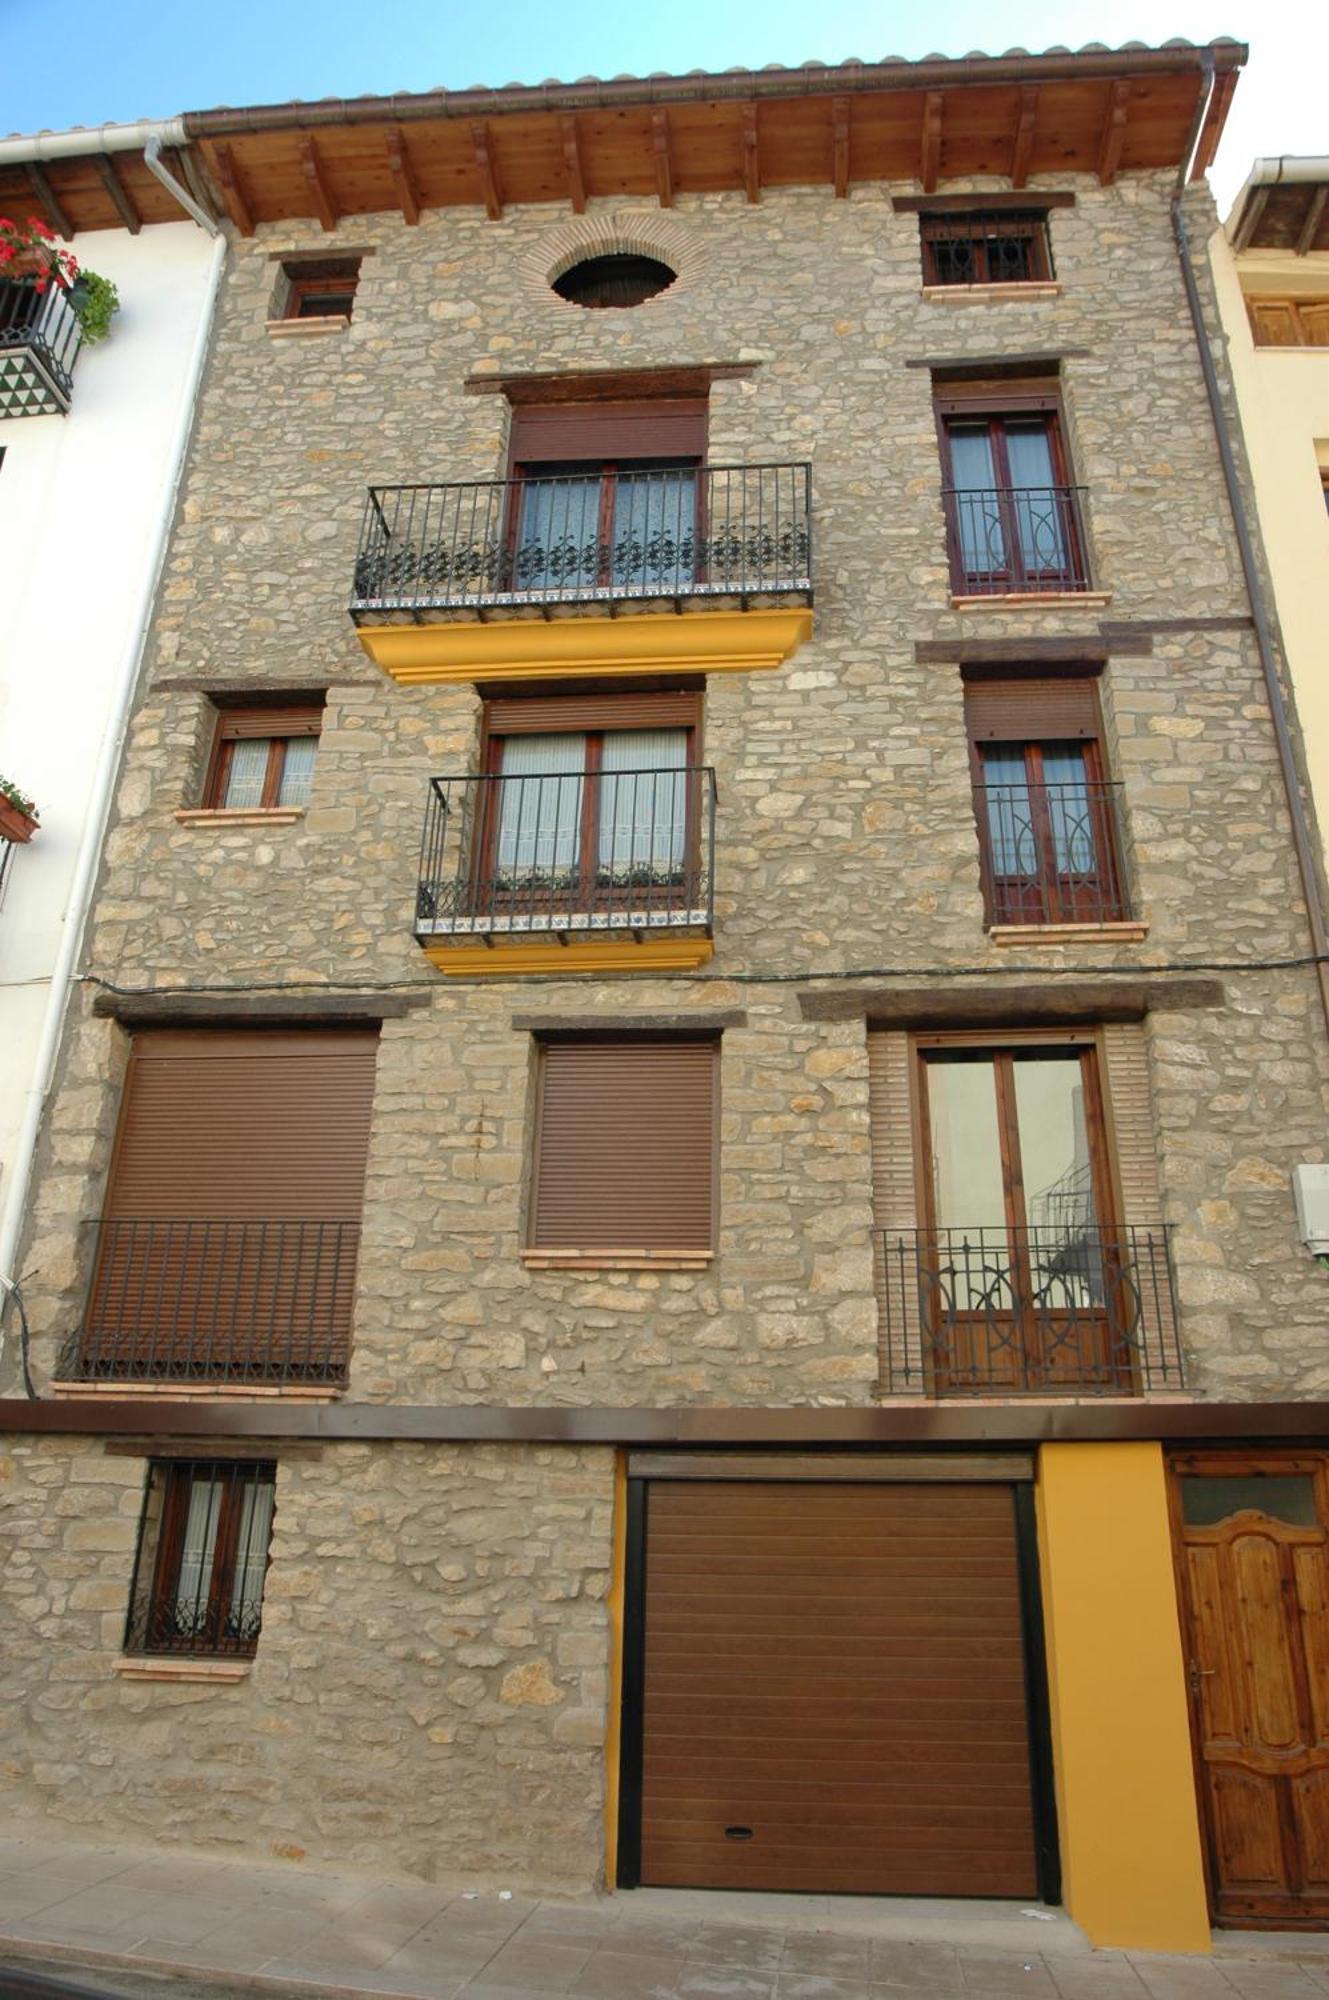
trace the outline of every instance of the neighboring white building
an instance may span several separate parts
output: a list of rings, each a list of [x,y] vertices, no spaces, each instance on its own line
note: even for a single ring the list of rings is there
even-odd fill
[[[12,310],[0,318],[0,547],[4,552],[4,606],[0,626],[0,774],[36,803],[40,828],[25,844],[0,844],[4,866],[0,902],[0,1280],[6,1279],[40,1101],[101,845],[108,791],[171,514],[213,310],[225,241],[156,155],[171,126],[143,126],[0,140],[0,212],[19,222],[33,213],[56,221],[79,262],[115,283],[122,304],[108,339],[84,348],[51,394],[51,357],[34,327],[15,326],[16,287],[0,285]],[[137,226],[97,226],[124,215]],[[38,401],[57,406],[44,414],[27,414]]]

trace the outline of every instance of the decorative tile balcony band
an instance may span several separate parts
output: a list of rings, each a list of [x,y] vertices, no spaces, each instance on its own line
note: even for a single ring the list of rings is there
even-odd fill
[[[341,1384],[346,1378],[360,1225],[344,1221],[132,1218],[99,1222],[90,1291],[81,1327],[68,1344],[60,1374],[68,1381],[166,1381],[210,1384],[255,1383]]]
[[[1021,593],[1075,593],[1091,591],[1081,507],[1082,488],[1070,486],[1022,487],[943,488],[952,589],[956,596],[1000,596]]]
[[[52,282],[39,292],[33,279],[0,279],[0,418],[69,412],[72,393],[72,371],[82,343],[82,330],[63,290]]]
[[[944,1397],[1064,1394],[1122,1396],[1184,1386],[1167,1226],[1105,1226],[1081,1219],[1084,1191],[1072,1187],[1065,1196],[1069,1212],[1054,1221],[1025,1227],[980,1226],[873,1232],[882,1333],[882,1384],[887,1393]]]
[[[1073,782],[1041,784],[1018,777],[1010,782],[975,785],[974,795],[987,926],[1121,923],[1131,916],[1123,871],[1119,808],[1120,785],[1077,778]]]
[[[679,608],[685,600],[812,598],[810,467],[808,463],[694,467],[564,476],[370,488],[355,571],[351,616],[358,623],[470,610],[481,617],[496,609],[596,603],[664,602]]]
[[[434,778],[430,785],[421,851],[415,934],[443,970],[452,969],[457,944],[476,944],[464,967],[483,970],[504,941],[542,939],[565,948],[576,938],[626,936],[641,945],[667,934],[689,934],[703,942],[692,950],[693,964],[710,956],[716,791],[710,767],[681,766]],[[563,950],[566,970],[576,970],[576,956]]]

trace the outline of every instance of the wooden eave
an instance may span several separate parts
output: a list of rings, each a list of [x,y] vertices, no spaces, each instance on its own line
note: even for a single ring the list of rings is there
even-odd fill
[[[410,223],[421,208],[482,207],[495,219],[513,205],[553,203],[579,213],[589,199],[675,199],[681,195],[735,191],[757,201],[763,188],[822,185],[841,195],[855,182],[915,183],[924,188],[970,176],[1001,176],[1021,186],[1036,177],[1177,168],[1185,153],[1204,86],[1200,49],[1164,48],[779,71],[372,99],[191,114],[184,121],[218,195],[244,234],[258,224],[399,210]],[[1198,175],[1213,156],[1244,46],[1221,42],[1212,49],[1218,83],[1194,164]]]
[[[1329,181],[1259,184],[1248,188],[1241,213],[1232,226],[1233,243],[1238,250],[1278,250],[1297,255],[1329,251]]]
[[[142,152],[94,153],[0,166],[0,213],[20,221],[34,214],[67,240],[85,231],[134,227],[134,217],[139,226],[188,220],[186,212],[147,167]],[[187,187],[189,183],[183,157],[169,148],[162,153],[163,164]]]

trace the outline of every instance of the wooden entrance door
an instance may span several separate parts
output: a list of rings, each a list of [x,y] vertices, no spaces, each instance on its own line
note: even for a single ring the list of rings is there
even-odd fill
[[[1265,1927],[1323,1928],[1329,1923],[1329,1482],[1324,1454],[1248,1455],[1189,1453],[1174,1458],[1174,1503],[1182,1577],[1183,1620],[1197,1766],[1216,1921]]]

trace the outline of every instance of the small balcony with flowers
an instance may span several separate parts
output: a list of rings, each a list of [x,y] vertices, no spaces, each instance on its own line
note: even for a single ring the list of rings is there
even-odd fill
[[[119,303],[114,285],[99,275],[82,269],[71,253],[58,248],[53,234],[37,217],[18,223],[0,216],[0,419],[68,413],[72,402],[74,368],[82,348],[105,337]]]

